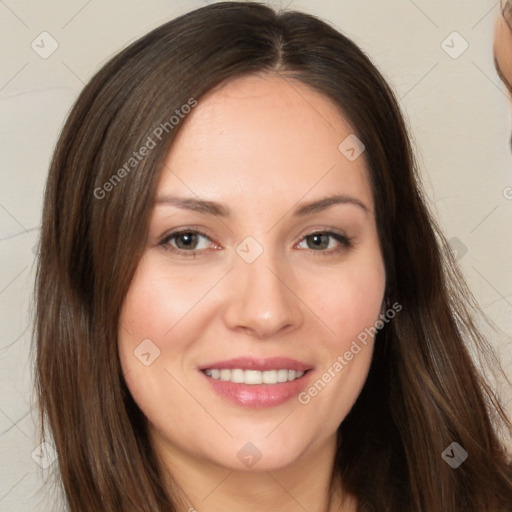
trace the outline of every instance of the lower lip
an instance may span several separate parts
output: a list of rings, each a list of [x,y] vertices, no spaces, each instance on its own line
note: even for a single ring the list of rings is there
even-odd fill
[[[253,408],[269,408],[281,405],[300,393],[306,386],[311,371],[309,369],[302,377],[289,382],[275,384],[249,385],[214,379],[201,372],[204,378],[206,378],[215,391],[221,396],[238,405]]]

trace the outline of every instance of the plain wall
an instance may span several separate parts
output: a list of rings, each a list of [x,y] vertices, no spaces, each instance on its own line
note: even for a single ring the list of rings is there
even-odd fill
[[[494,70],[492,54],[492,28],[499,11],[498,2],[487,0],[396,0],[390,1],[368,0],[283,0],[282,6],[307,11],[331,22],[364,49],[396,91],[414,140],[427,194],[444,232],[458,251],[459,264],[478,302],[503,333],[492,340],[502,354],[505,370],[512,373],[512,227],[512,163],[509,144],[510,108],[508,97]],[[43,190],[52,151],[67,113],[86,82],[114,53],[166,21],[206,3],[198,0],[102,1],[70,0],[22,1],[8,0],[0,3],[1,62],[0,79],[1,136],[0,207],[0,512],[21,512],[62,509],[57,499],[44,497],[52,488],[40,489],[53,468],[43,470],[31,457],[39,442],[36,435],[32,387],[32,363],[29,358],[32,286],[34,277],[35,244],[38,240]],[[45,60],[30,46],[34,40],[43,52],[40,34],[46,31],[58,42],[58,49]],[[510,410],[512,396],[509,391],[503,396]],[[451,58],[466,45],[470,46],[457,58]],[[46,52],[51,40],[45,39]],[[448,46],[451,56],[442,48]]]

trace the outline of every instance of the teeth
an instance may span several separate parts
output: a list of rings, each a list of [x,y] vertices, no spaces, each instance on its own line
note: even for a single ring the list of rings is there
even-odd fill
[[[270,384],[275,384],[293,381],[303,376],[305,372],[293,370],[285,369],[262,371],[254,370],[232,369],[207,369],[203,372],[208,376],[216,380],[229,381],[236,383],[242,383],[247,385]]]
[[[284,369],[280,369],[282,370],[277,370],[277,382],[283,383],[281,382],[287,382],[288,378],[288,370]]]
[[[232,370],[228,370],[231,374],[229,380],[235,383],[243,383],[244,381],[244,370],[238,369],[234,369]]]

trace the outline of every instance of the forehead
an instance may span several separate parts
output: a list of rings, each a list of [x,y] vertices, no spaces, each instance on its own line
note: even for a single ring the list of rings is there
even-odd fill
[[[247,199],[248,192],[262,200],[272,195],[296,200],[310,191],[350,193],[358,195],[372,208],[372,202],[364,153],[352,162],[338,147],[349,137],[354,137],[354,130],[334,101],[298,81],[273,75],[250,75],[232,80],[209,92],[199,100],[198,105],[187,117],[173,143],[165,164],[172,172],[162,174],[160,189],[186,192],[208,197],[213,193],[228,195],[237,191]]]

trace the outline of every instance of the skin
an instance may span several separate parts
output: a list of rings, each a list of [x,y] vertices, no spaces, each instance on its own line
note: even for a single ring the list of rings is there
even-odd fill
[[[237,405],[216,394],[197,366],[241,356],[294,358],[312,365],[311,382],[316,382],[366,327],[373,326],[381,314],[385,287],[385,270],[376,228],[373,201],[364,154],[351,163],[338,149],[338,144],[354,131],[329,99],[302,84],[271,75],[253,76],[233,80],[207,93],[185,120],[169,154],[158,184],[157,197],[171,194],[219,202],[232,212],[231,217],[215,216],[166,204],[154,204],[146,248],[122,307],[119,334],[119,354],[129,391],[149,421],[150,438],[163,465],[179,483],[187,498],[183,511],[193,506],[202,512],[233,510],[314,511],[355,511],[355,501],[347,494],[329,495],[335,453],[337,429],[353,405],[367,377],[373,349],[373,339],[305,406],[295,397],[279,406],[256,409]],[[353,204],[337,204],[300,218],[292,214],[297,206],[335,194],[345,194],[362,201],[369,211]],[[209,238],[199,237],[196,257],[184,255],[183,238],[167,241],[179,254],[158,244],[167,234],[181,228],[196,228]],[[331,238],[319,249],[308,235],[331,228],[353,238],[350,249]],[[149,339],[160,349],[160,356],[146,367],[133,354],[143,339]],[[253,263],[247,263],[235,249],[248,236],[252,236],[264,251]],[[252,442],[263,456],[251,469],[241,463],[236,453],[248,442]]]
[[[507,10],[504,10],[501,15],[497,17],[495,24],[494,42],[493,49],[495,64],[498,74],[503,83],[505,84],[510,95],[512,95],[512,31],[510,27],[512,27],[512,14],[509,14]]]
[[[502,80],[506,81],[506,86],[512,84],[512,31],[510,27],[512,24],[512,16],[507,13],[505,10],[501,15],[497,17],[495,24],[495,33],[493,50],[495,58],[498,64]]]

